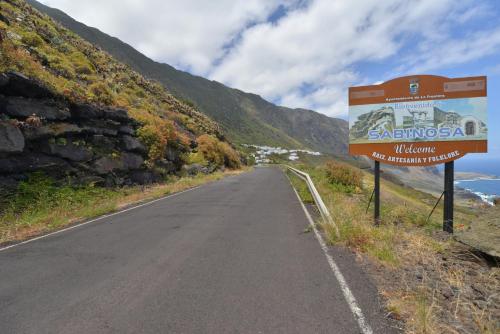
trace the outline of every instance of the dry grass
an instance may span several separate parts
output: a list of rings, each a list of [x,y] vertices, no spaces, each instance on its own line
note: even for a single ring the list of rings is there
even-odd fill
[[[415,291],[408,291],[397,293],[385,293],[384,297],[389,300],[387,308],[391,317],[400,320],[404,319],[406,323],[406,333],[417,334],[439,334],[444,333],[443,331],[444,327],[439,324],[436,301],[434,297],[435,295],[435,291],[428,291],[421,287]]]
[[[360,191],[353,193],[338,187],[332,187],[322,168],[299,167],[309,173],[339,227],[340,238],[336,237],[335,230],[332,226],[321,224],[326,240],[332,244],[341,244],[349,247],[370,260],[367,268],[373,275],[383,296],[386,298],[388,315],[405,322],[405,332],[418,334],[465,333],[498,333],[500,328],[500,273],[499,268],[491,268],[481,259],[440,231],[441,207],[428,222],[426,218],[434,203],[431,196],[393,184],[385,179],[382,183],[383,204],[382,211],[382,224],[377,227],[373,225],[372,209],[365,213],[371,191]],[[372,176],[365,174],[364,187],[369,190],[372,186]],[[472,218],[465,209],[457,214],[459,220]]]
[[[339,226],[340,234],[340,238],[336,237],[335,233],[330,233],[331,229],[329,225],[323,223],[322,226],[326,233],[325,234],[327,240],[330,244],[341,243],[360,252],[365,253],[374,258],[385,263],[386,265],[393,266],[398,264],[398,260],[394,246],[397,234],[394,226],[389,224],[379,227],[375,227],[372,222],[373,220],[371,213],[367,213],[363,204],[362,195],[354,196],[345,196],[342,194],[335,194],[327,197],[326,202],[330,212]]]

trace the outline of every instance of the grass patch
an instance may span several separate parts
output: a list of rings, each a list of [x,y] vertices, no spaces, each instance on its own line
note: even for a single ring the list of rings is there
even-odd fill
[[[299,196],[303,203],[312,204],[314,203],[314,200],[307,186],[306,182],[301,179],[292,172],[291,171],[287,171],[287,175],[289,178],[293,186],[299,195]]]
[[[27,180],[20,183],[17,192],[7,204],[6,209],[0,218],[0,241],[5,241],[9,239],[12,234],[19,230],[36,226],[45,226],[50,229],[63,225],[65,220],[69,217],[83,214],[88,217],[98,214],[103,210],[102,207],[108,207],[110,203],[114,203],[119,193],[111,190],[91,186],[79,187],[74,187],[67,185],[59,186],[51,179],[45,176],[41,173],[34,173]]]
[[[382,262],[392,266],[397,265],[398,261],[393,244],[396,233],[394,227],[389,225],[377,229],[371,222],[371,216],[365,212],[363,202],[365,198],[359,187],[360,183],[355,187],[331,180],[331,174],[327,171],[334,166],[330,163],[326,168],[322,166],[315,168],[308,166],[298,166],[299,169],[309,173],[336,223],[339,228],[340,236],[337,238],[335,227],[330,224],[322,222],[318,225],[323,229],[327,243],[332,244],[340,243],[368,254]],[[304,203],[314,203],[306,183],[292,172],[287,171],[290,181]],[[352,175],[358,175],[357,171]],[[356,191],[358,194],[352,193]]]
[[[25,44],[32,47],[37,47],[41,46],[44,42],[42,38],[37,34],[33,32],[27,32],[23,34],[21,41]]]
[[[411,190],[384,180],[383,189],[384,196],[382,208],[382,219],[380,227],[374,226],[372,213],[373,203],[368,211],[366,211],[371,193],[370,175],[344,163],[330,161],[321,166],[297,165],[298,169],[309,173],[322,197],[339,229],[340,237],[337,237],[335,228],[324,223],[320,224],[324,232],[326,240],[331,244],[342,244],[366,254],[386,265],[393,267],[401,264],[401,257],[398,253],[400,239],[402,235],[417,236],[420,241],[422,235],[427,235],[440,228],[440,224],[435,217],[441,217],[436,212],[434,217],[427,221],[427,217],[432,207],[418,199],[426,194],[418,193],[417,198],[412,197]],[[293,185],[304,202],[312,203],[313,201],[306,184],[292,173],[287,172]],[[427,246],[433,251],[438,252],[446,248],[429,237]]]
[[[198,175],[194,177],[187,177],[181,178],[173,177],[166,183],[143,187],[137,186],[111,189],[92,186],[80,186],[60,185],[41,173],[33,173],[28,180],[21,182],[15,195],[8,199],[0,216],[0,243],[23,240],[38,234],[57,229],[78,221],[92,218],[115,211],[134,203],[150,200],[197,186],[212,181],[218,180],[226,176],[239,173],[243,170],[236,171],[218,172],[208,175]]]
[[[331,244],[339,243],[367,254],[381,262],[387,265],[394,266],[398,265],[399,261],[394,244],[397,232],[394,226],[390,225],[385,225],[377,227],[373,225],[371,215],[366,213],[363,207],[358,204],[359,198],[353,198],[345,196],[336,196],[335,200],[330,199],[327,205],[333,217],[339,228],[340,237],[336,236],[335,229],[327,224],[322,224],[327,241]]]

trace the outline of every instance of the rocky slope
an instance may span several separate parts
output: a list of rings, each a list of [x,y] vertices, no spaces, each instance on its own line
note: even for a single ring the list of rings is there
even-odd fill
[[[0,173],[3,183],[14,183],[25,178],[28,172],[42,171],[57,179],[69,177],[80,183],[90,182],[109,185],[153,182],[158,175],[144,165],[148,153],[145,145],[135,137],[135,132],[139,127],[139,123],[128,116],[126,110],[79,103],[72,103],[66,98],[57,95],[36,81],[16,73],[0,74],[0,141]],[[179,168],[179,161],[174,158],[164,164],[165,172],[173,172]]]
[[[147,77],[159,81],[170,91],[179,98],[191,101],[204,113],[210,116],[222,125],[225,131],[232,140],[242,143],[301,148],[305,147],[326,153],[339,154],[347,154],[347,133],[348,125],[345,120],[330,118],[310,110],[291,109],[277,106],[266,101],[257,95],[230,88],[216,81],[212,81],[177,70],[171,66],[154,62],[127,44],[96,29],[76,21],[64,13],[56,9],[50,8],[33,0],[27,0],[31,5],[50,16],[75,33],[105,50],[121,61],[129,65],[137,71]]]
[[[146,79],[109,55],[56,23],[21,0],[0,1],[0,181],[4,190],[6,184],[12,186],[32,172],[42,171],[58,179],[70,179],[76,182],[91,182],[108,185],[118,185],[134,183],[147,183],[164,178],[168,174],[180,172],[183,166],[195,163],[188,171],[209,171],[224,166],[234,167],[240,165],[239,156],[228,143],[224,142],[224,136],[217,123],[171,95],[159,84]]]

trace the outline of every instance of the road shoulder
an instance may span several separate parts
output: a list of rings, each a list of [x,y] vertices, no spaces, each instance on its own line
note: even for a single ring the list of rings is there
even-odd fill
[[[340,279],[345,281],[348,290],[347,294],[351,293],[355,300],[353,305],[348,295],[346,301],[351,307],[353,314],[358,322],[360,329],[364,334],[371,333],[380,333],[395,334],[403,332],[403,324],[389,317],[389,313],[383,300],[380,295],[374,280],[365,270],[366,266],[361,257],[352,251],[342,246],[324,244],[326,256],[332,260],[336,269],[341,275]],[[311,221],[316,222],[320,220],[321,216],[317,208],[314,204],[304,204],[294,187],[297,198],[302,203],[306,215],[311,216]],[[321,247],[323,247],[323,232],[316,228],[307,231],[311,233],[317,232],[320,235],[318,239]],[[289,185],[293,188],[291,181]],[[359,311],[355,309],[359,307]]]

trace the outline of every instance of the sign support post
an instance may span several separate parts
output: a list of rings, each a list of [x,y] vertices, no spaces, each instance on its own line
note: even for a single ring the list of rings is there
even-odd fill
[[[445,163],[444,191],[444,207],[443,228],[444,232],[453,233],[453,228],[454,206],[454,160],[449,162]]]
[[[380,162],[376,160],[375,159],[374,178],[374,217],[375,225],[379,226],[380,222]]]

